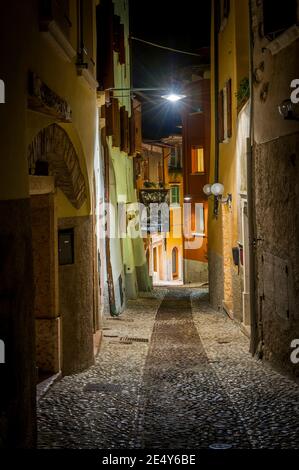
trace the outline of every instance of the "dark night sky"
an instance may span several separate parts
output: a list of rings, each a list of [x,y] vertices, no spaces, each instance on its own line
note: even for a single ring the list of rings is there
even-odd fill
[[[172,48],[194,52],[200,52],[201,48],[208,47],[210,43],[210,14],[211,4],[210,0],[191,1],[187,0],[179,3],[169,0],[153,0],[149,2],[142,0],[130,0],[130,23],[131,35],[148,41],[164,45]],[[171,83],[171,79],[176,77],[176,70],[181,67],[200,64],[202,58],[174,53],[163,50],[134,41],[132,41],[133,60],[133,87],[168,87]],[[176,127],[179,122],[179,114],[174,110],[178,108],[179,104],[173,105],[147,92],[143,95],[148,98],[157,99],[149,103],[143,102],[143,137],[150,139],[157,139],[179,131]]]

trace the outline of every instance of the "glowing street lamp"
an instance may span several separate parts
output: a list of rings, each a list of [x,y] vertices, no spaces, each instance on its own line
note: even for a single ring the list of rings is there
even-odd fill
[[[169,101],[174,103],[182,99],[186,98],[186,95],[173,93],[170,93],[166,95],[162,95],[162,99],[163,98]]]

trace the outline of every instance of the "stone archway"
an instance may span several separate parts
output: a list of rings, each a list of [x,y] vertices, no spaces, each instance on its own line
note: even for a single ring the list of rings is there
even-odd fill
[[[28,149],[28,166],[30,175],[38,175],[37,167],[42,163],[46,164],[47,169],[44,173],[55,178],[55,186],[59,187],[76,209],[80,208],[87,198],[87,194],[84,176],[81,170],[78,155],[67,133],[63,128],[56,124],[52,124],[39,132],[33,140]]]
[[[36,361],[39,372],[39,379],[59,372],[70,373],[80,371],[93,363],[93,235],[92,215],[78,214],[75,210],[72,217],[58,218],[56,188],[60,189],[76,210],[80,209],[87,199],[88,192],[85,178],[80,166],[79,156],[67,132],[57,124],[53,124],[39,131],[27,149],[28,166],[30,182],[32,242],[35,287],[34,302],[34,309],[36,333]]]
[[[172,251],[172,279],[175,280],[179,277],[179,264],[178,266],[179,258],[179,252],[177,247],[174,247]]]

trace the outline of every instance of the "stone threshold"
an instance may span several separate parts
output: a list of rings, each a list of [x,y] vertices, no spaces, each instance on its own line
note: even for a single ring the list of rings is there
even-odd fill
[[[40,399],[44,396],[55,383],[62,378],[62,373],[61,371],[49,377],[43,381],[38,384],[37,383],[36,392],[36,399],[37,403],[38,403]]]
[[[237,322],[242,333],[248,337],[250,340],[251,334],[251,330],[250,326],[248,326],[243,323],[239,323]]]
[[[96,331],[93,336],[93,341],[94,357],[96,358],[100,351],[103,337],[103,331],[104,330],[100,329]]]
[[[233,309],[230,309],[228,305],[223,301],[222,304],[223,309],[226,314],[228,315],[231,320],[235,321],[234,318],[234,314],[232,310]]]
[[[223,300],[223,310],[230,319],[231,320],[235,323],[243,334],[249,339],[250,339],[251,335],[251,331],[249,326],[247,326],[243,323],[236,320],[235,320],[233,311],[229,308],[225,302]]]

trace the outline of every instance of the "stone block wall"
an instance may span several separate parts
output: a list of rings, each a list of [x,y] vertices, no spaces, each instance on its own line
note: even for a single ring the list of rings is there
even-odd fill
[[[34,305],[34,313],[36,320],[36,342],[37,346],[36,353],[37,366],[40,372],[56,374],[61,370],[60,343],[60,327],[58,301],[58,273],[57,224],[54,194],[31,195],[31,210],[32,232],[34,279],[35,288]]]
[[[257,303],[259,323],[259,336],[264,358],[283,367],[287,371],[299,376],[299,367],[291,363],[290,358],[291,349],[290,344],[293,339],[299,338],[299,191],[299,133],[285,136],[266,143],[256,145],[254,151],[254,170],[256,197],[255,206],[258,242],[257,247],[257,265],[258,275],[256,279],[257,289]]]
[[[205,263],[198,261],[188,259],[184,259],[184,269],[185,283],[204,283],[208,282],[208,263]]]
[[[59,229],[74,228],[74,264],[64,265],[59,266],[60,311],[62,322],[62,371],[64,375],[67,375],[81,371],[87,368],[94,363],[93,339],[94,329],[94,308],[93,304],[94,300],[93,251],[93,229],[92,216],[79,217],[59,219],[58,224]]]
[[[213,308],[218,311],[222,310],[223,301],[224,297],[224,288],[223,265],[223,257],[214,252],[209,250],[208,254],[209,264],[208,262],[209,274],[209,287],[210,303]]]
[[[35,339],[33,307],[34,291],[32,257],[31,228],[30,222],[31,216],[30,199],[8,201],[0,201],[0,337],[5,345],[5,364],[0,365],[0,448],[27,448],[34,447],[36,439],[36,428],[35,421],[36,399]]]

